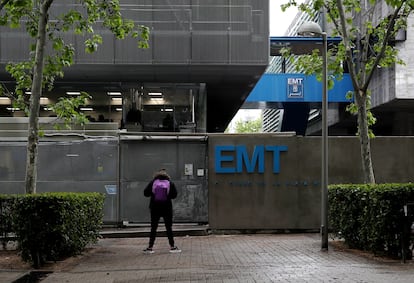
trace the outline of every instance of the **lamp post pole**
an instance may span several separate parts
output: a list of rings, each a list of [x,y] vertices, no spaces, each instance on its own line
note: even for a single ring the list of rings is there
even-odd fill
[[[305,22],[298,30],[298,35],[316,37],[322,37],[323,45],[322,51],[323,69],[322,106],[322,128],[321,167],[321,239],[322,237],[321,246],[322,250],[328,251],[328,122],[327,124],[328,116],[328,64],[327,59],[328,55],[327,38],[327,33],[322,31],[321,27],[316,22]]]
[[[328,117],[328,75],[327,70],[328,66],[327,57],[327,36],[326,32],[322,32],[323,46],[323,76],[322,111],[322,152],[321,156],[322,160],[321,185],[321,232],[322,241],[321,246],[322,250],[328,250],[328,125],[327,121]]]

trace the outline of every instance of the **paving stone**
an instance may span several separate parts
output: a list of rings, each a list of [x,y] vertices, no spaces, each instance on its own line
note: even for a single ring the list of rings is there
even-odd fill
[[[145,254],[141,251],[147,246],[148,238],[105,238],[100,240],[91,253],[85,255],[75,267],[68,271],[55,272],[42,281],[42,283],[63,282],[69,283],[88,282],[94,283],[165,282],[307,282],[356,282],[360,283],[371,282],[387,282],[410,283],[414,282],[414,265],[410,260],[405,264],[399,261],[380,261],[343,251],[330,247],[328,251],[321,251],[319,234],[257,234],[253,235],[217,235],[176,237],[176,243],[182,249],[182,253],[173,254],[169,253],[168,240],[164,237],[157,238],[153,254]]]

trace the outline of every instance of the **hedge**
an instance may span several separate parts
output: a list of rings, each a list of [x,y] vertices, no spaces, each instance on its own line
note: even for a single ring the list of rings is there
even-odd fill
[[[378,184],[374,185],[364,184],[348,184],[330,185],[328,190],[329,208],[329,220],[330,230],[334,235],[344,239],[345,243],[350,247],[373,252],[375,254],[383,255],[402,258],[402,246],[404,237],[409,239],[410,235],[404,234],[405,225],[409,225],[413,219],[405,216],[404,209],[404,205],[414,203],[414,184],[410,183],[404,184]]]
[[[39,194],[2,196],[2,199],[8,199],[8,203],[12,205],[11,212],[12,232],[15,234],[21,254],[23,260],[29,262],[35,267],[39,267],[47,261],[53,260],[54,261],[79,254],[85,249],[88,244],[97,242],[102,223],[103,215],[103,206],[105,195],[98,193],[43,193]]]
[[[12,208],[14,200],[14,198],[12,197],[4,196],[0,195],[0,236],[3,249],[6,249],[7,245],[7,242],[13,237],[12,224]]]

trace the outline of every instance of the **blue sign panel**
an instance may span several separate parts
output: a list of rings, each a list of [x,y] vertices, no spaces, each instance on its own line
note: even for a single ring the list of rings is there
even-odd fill
[[[316,76],[308,76],[301,74],[274,74],[266,73],[260,79],[246,100],[248,102],[321,102],[322,92],[322,83],[316,79]],[[351,102],[346,97],[347,92],[353,90],[352,83],[349,74],[344,74],[343,80],[336,80],[334,83],[334,87],[328,91],[328,102]]]

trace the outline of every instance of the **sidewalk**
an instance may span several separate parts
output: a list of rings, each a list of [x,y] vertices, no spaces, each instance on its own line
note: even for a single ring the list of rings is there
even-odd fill
[[[404,264],[398,261],[386,260],[376,260],[349,252],[342,252],[330,245],[328,253],[320,250],[321,241],[319,234],[256,234],[254,235],[232,235],[180,236],[176,237],[176,244],[182,249],[182,253],[170,254],[167,240],[164,236],[157,238],[154,254],[145,254],[141,251],[146,247],[148,239],[144,237],[118,238],[103,238],[87,253],[77,260],[75,264],[49,274],[40,282],[45,283],[65,282],[70,283],[86,282],[97,283],[115,282],[119,283],[136,282],[342,282],[414,282],[414,264],[410,261]],[[14,282],[12,281],[3,281],[0,272],[0,282]]]

